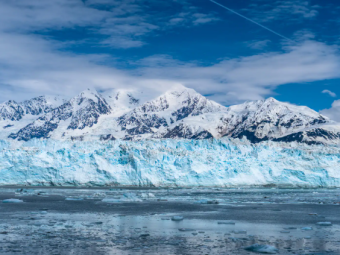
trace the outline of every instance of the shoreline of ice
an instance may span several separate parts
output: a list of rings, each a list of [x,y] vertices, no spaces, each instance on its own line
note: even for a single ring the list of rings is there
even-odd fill
[[[265,142],[253,145],[246,140],[223,138],[216,140],[176,140],[172,139],[135,141],[114,141],[102,142],[98,141],[86,142],[57,141],[53,140],[33,140],[20,144],[0,140],[0,186],[28,186],[75,187],[101,187],[170,188],[191,188],[195,187],[228,188],[246,187],[303,188],[335,188],[340,187],[340,147],[336,146],[310,145],[294,143],[285,143]]]

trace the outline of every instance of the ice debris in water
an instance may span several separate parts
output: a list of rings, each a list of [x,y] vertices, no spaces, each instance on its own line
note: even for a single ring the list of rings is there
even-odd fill
[[[74,197],[69,197],[65,199],[68,201],[82,201],[83,199],[84,198]]]
[[[308,231],[313,230],[313,228],[311,227],[304,227],[302,228],[301,229],[301,230]]]
[[[196,202],[196,203],[201,204],[219,204],[219,201],[215,200],[202,199],[197,201]]]
[[[235,225],[235,222],[229,221],[219,221],[218,224],[223,225],[221,224],[230,225]]]
[[[34,194],[35,192],[35,190],[33,189],[25,189],[21,188],[19,189],[18,190],[17,188],[16,193],[23,194]]]
[[[246,247],[245,250],[252,252],[266,254],[274,254],[278,253],[278,249],[274,247],[269,245],[253,244],[253,245]]]
[[[24,200],[14,199],[6,199],[1,202],[6,203],[22,203],[23,201]]]
[[[125,193],[124,195],[123,193],[123,198],[121,200],[125,202],[139,202],[143,201],[141,199],[137,197],[135,193]]]
[[[148,198],[155,198],[155,195],[152,193],[143,193],[142,192],[141,197],[145,199]]]
[[[318,222],[317,225],[322,226],[332,226],[332,223],[330,222]]]
[[[173,221],[181,221],[185,218],[182,216],[174,216],[170,219]]]
[[[107,203],[119,203],[120,201],[120,199],[114,198],[105,198],[101,200],[102,202]]]
[[[143,201],[139,198],[137,196],[135,193],[126,193],[121,197],[109,197],[102,199],[102,202],[107,203],[112,203],[129,202],[141,202]]]

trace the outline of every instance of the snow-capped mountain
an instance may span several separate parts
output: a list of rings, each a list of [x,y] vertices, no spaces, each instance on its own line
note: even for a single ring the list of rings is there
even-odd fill
[[[10,100],[4,103],[0,104],[0,121],[10,120],[11,121],[18,121],[22,119],[26,115],[38,115],[46,113],[59,106],[66,102],[66,101],[59,97],[40,96],[20,103]]]
[[[192,116],[196,116],[207,113],[218,112],[226,110],[225,107],[213,101],[209,100],[195,91],[184,87],[169,91],[159,97],[144,104],[136,108],[130,112],[118,118],[117,123],[126,133],[126,139],[131,139],[135,136],[139,137],[145,134],[152,134],[164,129],[172,124]]]
[[[22,102],[18,103],[12,100],[8,101],[4,103],[0,104],[0,139],[6,139],[10,134],[15,133],[41,116],[46,113],[50,112],[50,111],[66,102],[67,101],[57,96],[41,96]]]
[[[105,91],[102,95],[105,99],[106,101],[114,111],[111,113],[115,116],[120,116],[130,111],[144,103],[143,98],[143,93],[140,91],[134,90],[114,89],[110,89],[112,90]]]
[[[314,111],[307,107],[303,107],[277,101],[273,97],[269,99],[249,102],[239,105],[232,106],[223,112],[211,113],[185,119],[183,122],[170,126],[166,131],[156,134],[155,137],[162,138],[181,138],[183,137],[191,139],[202,134],[208,138],[212,136],[218,138],[225,136],[236,138],[240,138],[245,137],[252,142],[259,142],[269,140],[279,140],[286,141],[282,138],[298,132],[303,132],[317,128],[321,129],[323,125],[331,123],[329,119]],[[337,137],[337,134],[328,134],[329,137]],[[305,136],[312,136],[311,131]],[[312,135],[319,136],[317,133]]]
[[[320,127],[305,130],[290,134],[279,138],[273,139],[273,141],[280,142],[296,142],[310,144],[340,144],[340,125],[336,124],[332,124],[328,125],[324,125]]]
[[[27,141],[34,138],[49,138],[53,135],[54,138],[62,138],[67,131],[82,130],[86,128],[91,128],[95,124],[97,124],[98,120],[101,115],[109,114],[111,112],[111,108],[103,97],[98,92],[89,89],[81,93],[69,101],[47,113],[36,120],[32,123],[21,129],[16,133],[11,134],[9,138]]]
[[[42,138],[88,140],[112,140],[119,139],[124,140],[163,139],[167,138],[178,139],[203,139],[227,137],[236,138],[246,137],[249,141],[256,143],[269,140],[275,141],[290,142],[294,141],[312,144],[317,143],[340,143],[340,126],[326,117],[308,108],[278,101],[272,98],[226,107],[208,99],[191,89],[181,87],[168,91],[155,99],[145,102],[146,95],[136,90],[109,90],[101,94],[94,90],[87,90],[61,105],[59,100],[49,100],[45,97],[40,97],[18,104],[13,101],[9,101],[1,105],[0,112],[1,116],[12,122],[22,123],[20,129],[2,126],[9,138],[21,141],[27,141],[34,138]],[[29,122],[23,122],[27,114],[36,117]]]

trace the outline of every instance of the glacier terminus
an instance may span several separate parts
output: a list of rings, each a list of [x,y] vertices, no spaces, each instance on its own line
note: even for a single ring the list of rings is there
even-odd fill
[[[314,145],[300,144],[296,142],[288,143],[266,142],[255,144],[250,143],[247,139],[242,140],[226,138],[219,139],[191,140],[178,140],[172,139],[133,141],[92,141],[88,142],[70,141],[40,140],[34,139],[16,147],[8,141],[1,141],[0,154],[0,185],[89,186],[127,186],[150,187],[227,187],[242,186],[313,187],[340,187],[340,150],[337,146]]]

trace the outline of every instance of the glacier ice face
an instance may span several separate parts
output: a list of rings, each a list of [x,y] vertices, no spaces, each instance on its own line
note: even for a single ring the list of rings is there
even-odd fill
[[[17,144],[6,141],[0,141],[0,185],[63,185],[100,186],[111,185],[134,186],[149,186],[166,187],[171,186],[192,187],[203,186],[207,187],[216,186],[221,187],[243,185],[287,185],[299,187],[340,187],[340,148],[335,146],[309,145],[294,143],[283,143],[265,142],[258,144],[252,144],[246,140],[224,138],[217,140],[175,140],[171,139],[159,140],[125,141],[120,140],[103,142],[98,141],[88,142],[80,142],[45,140],[31,140],[22,144]]]

